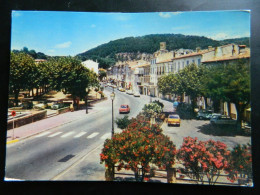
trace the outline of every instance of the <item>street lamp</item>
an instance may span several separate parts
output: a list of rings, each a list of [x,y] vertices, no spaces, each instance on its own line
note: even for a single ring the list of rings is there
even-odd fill
[[[114,115],[113,106],[113,102],[115,98],[114,88],[113,87],[113,91],[110,95],[112,102],[112,130],[111,139],[114,135]]]

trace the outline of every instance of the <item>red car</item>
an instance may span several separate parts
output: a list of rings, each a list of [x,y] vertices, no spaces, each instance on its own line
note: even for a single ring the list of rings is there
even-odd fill
[[[130,108],[129,105],[121,105],[119,109],[119,114],[124,113],[129,113],[130,112]]]

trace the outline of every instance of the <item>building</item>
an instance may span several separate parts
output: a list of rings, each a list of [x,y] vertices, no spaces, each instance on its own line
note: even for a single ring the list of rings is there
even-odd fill
[[[92,60],[87,60],[82,62],[83,66],[84,66],[90,70],[94,72],[98,75],[99,64],[96,60],[96,62]]]

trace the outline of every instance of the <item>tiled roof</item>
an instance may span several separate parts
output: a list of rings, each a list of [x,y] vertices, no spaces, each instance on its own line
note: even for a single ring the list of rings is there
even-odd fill
[[[246,50],[245,52],[238,55],[227,55],[219,57],[215,57],[209,60],[204,61],[203,59],[202,62],[203,63],[211,62],[222,61],[233,60],[237,59],[250,58],[250,50]]]
[[[173,60],[178,59],[180,59],[190,57],[201,55],[211,51],[215,48],[212,48],[212,50],[207,50],[209,49],[198,51],[200,52],[195,52],[180,56],[174,57]]]

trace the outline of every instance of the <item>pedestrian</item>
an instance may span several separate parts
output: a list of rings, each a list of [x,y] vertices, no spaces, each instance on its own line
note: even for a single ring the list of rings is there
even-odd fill
[[[178,102],[175,98],[175,101],[173,103],[173,112],[175,112],[177,108],[179,103]]]

